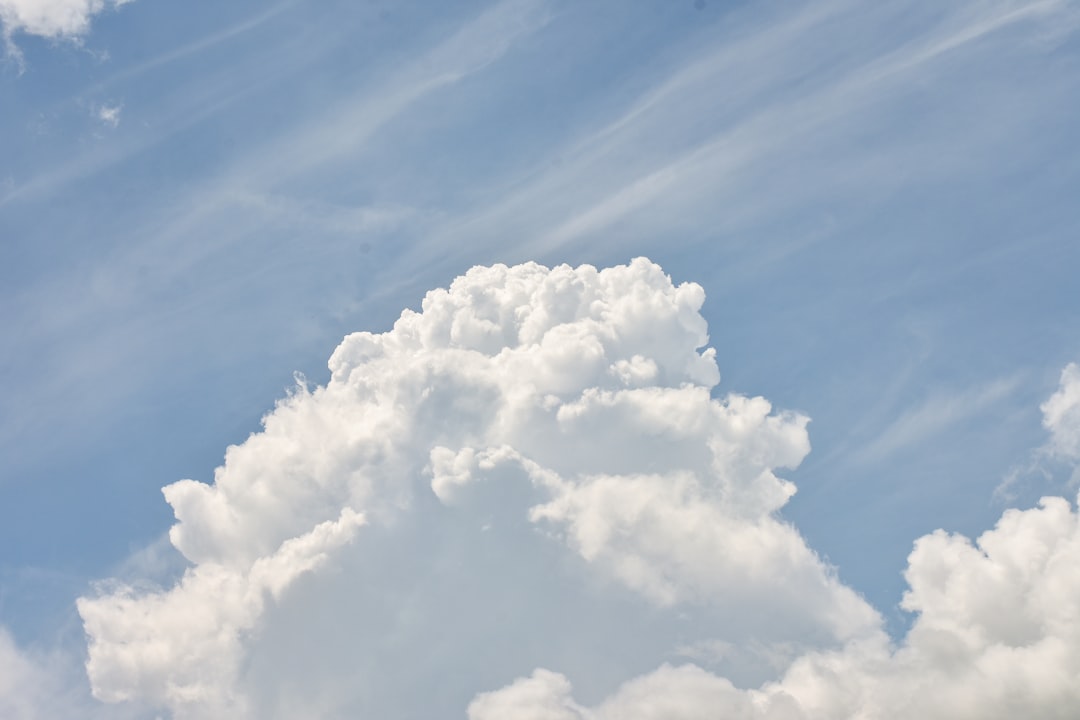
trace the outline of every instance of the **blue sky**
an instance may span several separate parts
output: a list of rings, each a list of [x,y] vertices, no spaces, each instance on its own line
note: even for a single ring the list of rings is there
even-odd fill
[[[564,2],[553,0],[442,3],[238,2],[201,7],[163,0],[94,4],[0,0],[7,47],[0,69],[0,365],[10,379],[0,415],[0,626],[37,663],[81,666],[88,646],[75,601],[102,579],[151,577],[168,588],[185,567],[165,536],[175,518],[160,489],[185,477],[210,483],[228,445],[243,442],[302,373],[313,386],[329,382],[326,360],[348,332],[388,332],[401,312],[477,264],[616,265],[647,255],[678,283],[697,282],[721,379],[712,396],[749,395],[808,416],[810,451],[797,467],[776,471],[799,490],[777,513],[882,616],[885,629],[899,643],[915,616],[899,608],[913,541],[939,528],[973,537],[990,528],[1008,507],[1031,508],[1043,494],[1075,500],[1074,455],[1039,408],[1060,388],[1062,368],[1080,360],[1080,223],[1074,201],[1080,194],[1080,8],[1066,0],[974,2]],[[661,628],[622,677],[575,677],[590,706],[664,660]],[[373,579],[415,559],[388,539],[388,555]],[[153,698],[131,712],[191,712]],[[97,707],[104,717],[129,711],[123,704]],[[508,687],[516,675],[470,691]]]

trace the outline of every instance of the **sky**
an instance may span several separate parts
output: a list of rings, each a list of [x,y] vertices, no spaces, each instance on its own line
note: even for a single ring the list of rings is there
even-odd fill
[[[1071,0],[892,1],[566,0],[177,3],[173,0],[0,0],[0,366],[10,380],[0,401],[0,716],[7,718],[467,718],[471,720],[746,720],[1071,717],[1080,716],[1080,214],[1080,6]]]

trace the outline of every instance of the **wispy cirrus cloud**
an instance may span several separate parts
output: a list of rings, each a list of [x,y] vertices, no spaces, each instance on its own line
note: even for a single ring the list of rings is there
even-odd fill
[[[868,443],[848,454],[846,460],[856,465],[881,462],[895,453],[920,444],[929,438],[945,433],[952,427],[986,414],[996,405],[1006,400],[1020,385],[1018,377],[997,380],[984,387],[978,387],[959,392],[935,392],[930,394],[917,406],[903,412]]]
[[[1053,0],[953,6],[939,12],[915,13],[903,35],[886,32],[902,8],[893,2],[870,7],[838,0],[801,7],[789,17],[734,16],[729,41],[694,49],[666,77],[626,104],[606,108],[615,116],[552,149],[544,161],[490,205],[451,216],[415,254],[436,252],[459,236],[500,243],[510,226],[521,257],[539,257],[616,233],[625,242],[648,233],[677,234],[696,208],[711,207],[717,216],[713,232],[738,228],[827,192],[840,192],[858,182],[889,188],[907,183],[905,166],[929,173],[960,176],[978,162],[976,154],[953,144],[944,155],[932,132],[912,135],[913,128],[928,129],[922,117],[901,120],[882,111],[925,79],[952,72],[958,84],[966,77],[983,75],[983,62],[995,46],[1018,52],[1038,44],[1033,38],[1070,32],[1080,18],[1074,5]],[[939,138],[941,142],[982,145],[1006,127],[1017,110],[1009,97],[991,95],[988,101],[1002,104],[999,126],[976,128],[966,138]],[[845,45],[849,50],[841,56],[829,49],[826,38],[847,39],[853,36],[893,37],[893,42]],[[890,130],[884,144],[861,145],[848,140],[859,127]],[[829,168],[801,159],[809,148],[829,152]]]

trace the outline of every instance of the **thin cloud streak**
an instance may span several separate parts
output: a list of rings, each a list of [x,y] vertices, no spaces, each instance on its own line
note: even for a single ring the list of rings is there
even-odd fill
[[[976,41],[1006,26],[1047,12],[1049,7],[1060,7],[1062,3],[1050,1],[990,16],[943,38],[932,38],[911,48],[903,48],[855,72],[832,87],[792,103],[775,106],[753,116],[733,129],[724,132],[672,162],[616,190],[592,207],[580,213],[548,233],[528,249],[531,254],[548,252],[584,235],[598,232],[648,203],[665,191],[677,193],[680,186],[701,186],[702,180],[696,173],[730,175],[765,154],[775,154],[784,144],[789,144],[822,127],[825,123],[849,113],[867,101],[866,93],[881,92],[883,81],[913,70],[965,45]],[[797,117],[800,123],[791,122]]]
[[[902,450],[920,445],[933,436],[942,434],[947,430],[973,418],[985,414],[992,408],[1008,399],[1020,386],[1020,377],[1000,379],[983,387],[979,387],[960,392],[939,392],[930,394],[920,405],[905,412],[888,426],[875,438],[863,447],[848,454],[846,463],[855,466],[879,463]]]
[[[485,69],[509,51],[518,40],[542,28],[551,19],[545,0],[504,0],[472,19],[451,37],[425,52],[408,66],[372,88],[358,93],[343,106],[319,115],[314,122],[283,137],[238,163],[224,178],[225,184],[271,189],[293,178],[345,157],[353,157],[386,124],[428,95]]]
[[[83,97],[92,96],[133,78],[144,75],[150,71],[196,54],[230,41],[250,31],[260,27],[298,4],[297,0],[286,0],[273,5],[263,12],[225,29],[175,49],[164,52],[137,65],[123,69],[89,88],[80,95]]]
[[[718,86],[743,97],[769,93],[767,84],[793,70],[800,59],[790,49],[762,69],[745,58],[770,57],[769,51],[793,36],[831,30],[820,25],[839,14],[843,6],[832,6],[832,12],[818,8],[776,29],[770,28],[737,45],[738,54],[729,48],[698,61],[647,93],[618,119],[553,154],[571,161],[541,172],[490,208],[450,219],[429,242],[416,248],[402,264],[409,264],[444,247],[458,247],[463,236],[506,240],[508,225],[519,231],[515,257],[542,256],[597,233],[662,198],[677,198],[709,186],[713,204],[723,203],[737,171],[776,156],[796,142],[821,131],[827,124],[865,109],[875,98],[887,94],[899,79],[1007,27],[1036,18],[1053,18],[1066,25],[1075,12],[1061,3],[1044,1],[981,16],[942,22],[930,37],[915,40],[843,73],[828,84],[791,99],[791,93],[739,118],[729,127],[693,147],[659,155],[660,165],[630,159],[642,149],[665,144],[681,118],[697,116],[704,88]],[[749,78],[738,68],[755,67]]]
[[[95,144],[88,152],[78,148],[72,158],[59,165],[17,182],[0,196],[0,209],[17,204],[27,204],[48,200],[80,181],[93,177],[156,148],[182,132],[214,117],[226,109],[237,105],[275,83],[278,75],[297,62],[305,64],[299,56],[278,47],[274,53],[268,53],[243,63],[227,66],[184,87],[175,89],[160,107],[138,109],[142,122],[117,136],[114,142]],[[295,47],[304,50],[303,44],[297,43]],[[308,62],[315,60],[315,55],[309,55]]]

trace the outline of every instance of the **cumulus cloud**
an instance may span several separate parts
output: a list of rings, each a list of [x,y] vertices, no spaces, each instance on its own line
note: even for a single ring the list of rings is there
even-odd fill
[[[118,7],[132,0],[0,0],[0,23],[2,23],[5,36],[9,38],[16,33],[24,33],[49,38],[73,38],[81,36],[88,31],[92,17],[110,7]]]
[[[765,399],[715,394],[719,373],[700,310],[705,293],[695,284],[675,285],[656,264],[640,259],[618,268],[520,266],[477,268],[424,298],[420,312],[405,310],[390,332],[350,334],[330,358],[331,379],[325,387],[300,387],[264,418],[264,429],[229,450],[211,485],[186,479],[163,489],[177,517],[170,539],[192,566],[176,586],[158,590],[109,586],[78,603],[90,641],[88,669],[96,696],[107,701],[133,700],[171,708],[177,717],[272,716],[294,698],[265,699],[275,653],[284,641],[277,629],[350,604],[402,625],[401,636],[381,659],[385,667],[458,594],[455,627],[436,630],[445,643],[514,633],[493,620],[512,582],[531,589],[513,601],[513,611],[531,622],[572,624],[595,607],[597,597],[624,597],[624,616],[668,618],[649,650],[684,644],[688,620],[718,642],[755,641],[775,655],[777,648],[832,647],[876,631],[879,616],[807,547],[799,533],[776,515],[796,489],[776,473],[797,466],[809,450],[805,416],[775,411]],[[334,635],[379,644],[370,616],[344,617]],[[606,642],[626,642],[626,627],[614,612],[581,633],[608,633]],[[360,701],[339,685],[321,692],[335,712]],[[407,618],[377,606],[380,592],[415,605]],[[530,642],[552,656],[560,640],[523,640],[506,652],[523,659]],[[508,660],[476,662],[475,678],[498,677]],[[553,577],[533,577],[530,561],[558,563]],[[354,664],[366,662],[355,645],[338,649]],[[349,545],[360,512],[371,524]],[[477,686],[455,689],[463,707]],[[304,584],[321,588],[318,597],[305,594]],[[443,597],[418,599],[416,593],[435,592]],[[430,655],[439,641],[424,638]]]
[[[0,716],[6,720],[67,720],[71,718],[99,718],[108,717],[114,720],[129,716],[128,712],[112,708],[103,708],[92,700],[78,661],[70,654],[59,650],[43,653],[20,648],[6,628],[0,625]]]
[[[1080,462],[1080,365],[1071,362],[1062,371],[1058,390],[1040,407],[1043,414],[1043,425],[1050,434],[1050,439],[1044,449],[1052,456],[1073,462]]]
[[[1031,452],[1027,463],[1013,468],[994,491],[995,497],[1008,501],[1015,500],[1016,489],[1036,478],[1047,480],[1053,479],[1060,468],[1072,468],[1071,483],[1073,487],[1080,485],[1080,365],[1070,363],[1062,369],[1058,389],[1040,406],[1043,427],[1049,434],[1047,441]]]
[[[405,310],[389,332],[349,334],[331,356],[328,385],[311,389],[303,381],[264,418],[262,430],[228,450],[210,485],[187,479],[163,488],[177,520],[168,537],[190,567],[171,587],[111,581],[77,603],[89,640],[87,671],[97,699],[169,709],[175,718],[424,717],[466,710],[472,720],[671,720],[722,717],[751,719],[1076,717],[1080,709],[1080,546],[1076,510],[1062,498],[1046,498],[1037,509],[1007,511],[997,526],[974,541],[940,531],[919,539],[909,559],[903,607],[916,615],[911,630],[896,644],[884,632],[880,616],[824,563],[780,513],[796,489],[783,475],[809,453],[806,416],[775,410],[765,398],[718,393],[719,372],[700,310],[705,293],[691,282],[677,285],[648,259],[617,267],[480,266],[426,296],[419,311]],[[1052,435],[1071,421],[1073,368],[1044,409]]]
[[[902,643],[894,647],[883,633],[860,638],[838,650],[809,652],[795,661],[780,680],[742,691],[723,678],[692,665],[666,666],[630,681],[592,708],[574,702],[568,678],[542,669],[497,691],[479,694],[469,706],[469,720],[705,720],[719,716],[736,720],[823,720],[849,718],[896,720],[908,718],[993,720],[1019,717],[1072,718],[1080,715],[1080,520],[1068,500],[1045,497],[1036,509],[1007,511],[997,525],[975,541],[940,531],[917,540],[905,574],[910,586],[901,604],[918,616]]]

